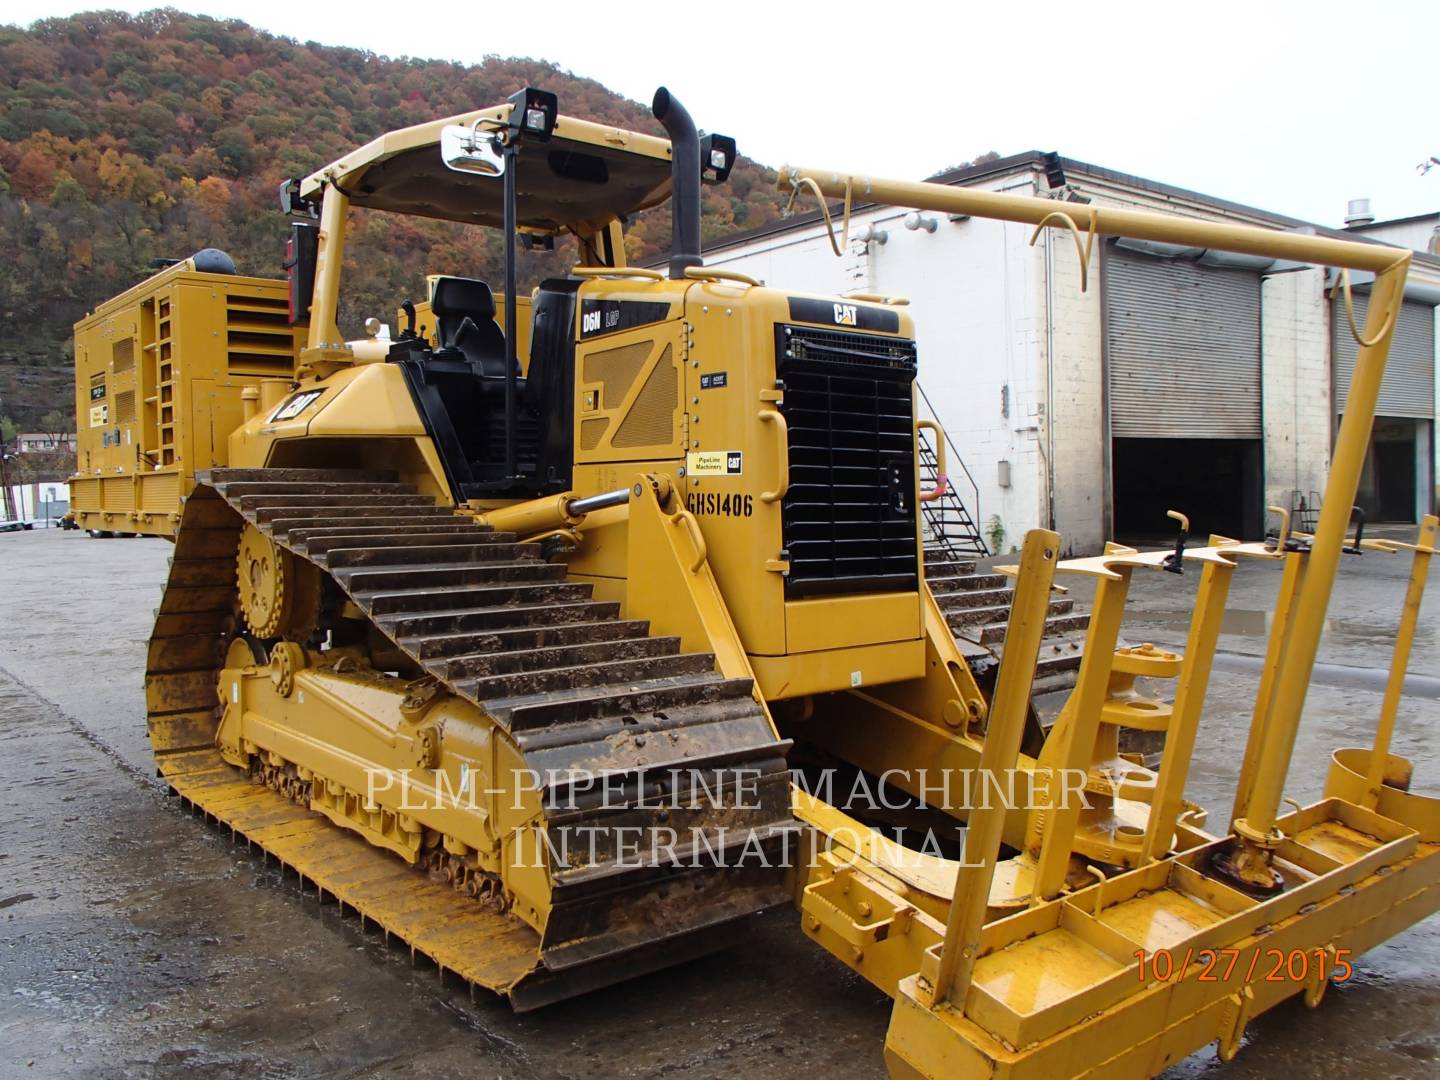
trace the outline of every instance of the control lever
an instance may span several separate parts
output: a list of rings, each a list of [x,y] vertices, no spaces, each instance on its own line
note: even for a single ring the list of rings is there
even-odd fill
[[[1362,554],[1362,546],[1363,534],[1366,518],[1364,510],[1359,506],[1352,506],[1352,518],[1356,523],[1356,529],[1352,545],[1346,545],[1342,547],[1342,552],[1357,555]]]
[[[1177,511],[1172,510],[1167,512],[1167,517],[1179,522],[1179,531],[1176,538],[1174,551],[1167,555],[1161,564],[1161,568],[1165,571],[1179,575],[1184,573],[1183,566],[1183,560],[1190,524],[1187,516]]]
[[[411,299],[405,299],[400,306],[406,318],[406,326],[399,335],[401,339],[412,339],[417,336],[416,331],[417,322],[415,305]]]

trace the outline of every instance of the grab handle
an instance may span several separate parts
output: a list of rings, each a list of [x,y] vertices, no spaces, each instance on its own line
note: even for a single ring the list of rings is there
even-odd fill
[[[683,524],[688,533],[695,551],[694,560],[689,568],[689,573],[696,574],[705,563],[708,557],[708,551],[706,542],[695,515],[686,509],[680,508],[672,519],[675,523]]]
[[[762,492],[759,497],[764,503],[773,503],[783,498],[788,491],[790,484],[788,454],[788,426],[784,416],[777,411],[768,409],[757,412],[757,418],[762,422],[774,424],[776,428],[778,445],[777,452],[779,479],[775,490]]]

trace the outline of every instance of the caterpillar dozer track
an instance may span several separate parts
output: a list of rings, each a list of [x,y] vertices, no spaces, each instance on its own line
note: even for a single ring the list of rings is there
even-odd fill
[[[300,873],[448,967],[528,1007],[690,954],[737,918],[782,899],[781,847],[793,841],[784,750],[745,681],[715,674],[713,656],[682,652],[677,638],[650,635],[644,621],[626,620],[530,545],[436,504],[390,474],[318,469],[224,469],[201,474],[186,507],[150,651],[151,731],[163,773],[181,796],[284,859],[287,844],[303,836],[305,855],[288,858]],[[470,902],[439,899],[434,911],[411,910],[420,882],[371,857],[380,879],[350,880],[355,846],[291,808],[293,800],[448,883]],[[643,777],[720,775],[743,766],[753,770],[754,809],[718,809],[684,788],[663,792],[666,809],[646,809],[658,794]],[[713,839],[701,860],[683,848],[672,866],[628,861],[614,843],[625,829],[650,831],[657,814],[678,837]],[[575,776],[604,772],[613,797],[605,805],[565,787]],[[216,732],[209,712],[184,709],[184,694],[229,696]],[[388,649],[414,679],[378,676],[374,659]],[[197,644],[232,643],[210,668],[195,668]],[[448,807],[432,796],[440,775],[457,798]],[[213,737],[215,749],[166,752]],[[734,872],[751,844],[756,870]],[[388,770],[381,791],[373,778],[375,768]],[[570,850],[563,836],[587,838]]]
[[[1185,521],[1172,551],[1109,546],[1099,556],[1061,561],[1062,537],[1045,529],[1027,535],[1018,563],[956,590],[963,568],[928,562],[918,508],[940,489],[921,489],[915,322],[899,297],[791,293],[701,260],[700,185],[723,182],[736,158],[733,139],[698,133],[683,107],[662,88],[652,106],[668,140],[563,117],[554,95],[528,88],[503,105],[390,133],[280,191],[291,229],[284,287],[294,352],[224,359],[237,385],[153,416],[189,460],[136,460],[139,473],[180,467],[174,556],[147,654],[146,698],[158,772],[181,799],[438,965],[529,1009],[733,943],[756,911],[793,901],[808,937],[895,999],[885,1059],[895,1076],[1151,1076],[1211,1040],[1233,1057],[1252,1016],[1298,993],[1317,1007],[1341,962],[1440,908],[1440,811],[1389,747],[1437,521],[1409,546],[1345,535],[1409,256],[1381,246],[1037,198],[785,168],[780,187],[851,208],[857,198],[1070,231],[1085,279],[1095,237],[1114,235],[1323,263],[1375,274],[1345,415],[1315,533],[1279,529],[1267,540],[1190,542]],[[1284,786],[1331,587],[1345,550],[1413,551],[1413,571],[1375,746],[1338,749],[1322,801],[1283,814]],[[505,283],[439,275],[419,302],[397,298],[399,334],[370,319],[365,338],[346,339],[336,321],[349,208],[429,216],[501,230]],[[1230,581],[1242,563],[1282,573],[1280,597],[1232,814],[1215,832],[1184,793]],[[134,335],[133,357],[173,369],[175,334],[206,305],[254,309],[254,287],[188,262],[132,290],[134,322],[96,332]],[[1199,574],[1184,653],[1120,642],[1130,579],[1151,571]],[[626,265],[621,222],[669,199],[673,247],[665,270]],[[575,266],[518,296],[517,246],[574,242]],[[1083,625],[1052,593],[1057,573],[1096,580],[1095,608]],[[1075,683],[1047,729],[1033,700],[1062,672]],[[834,773],[886,792],[877,809],[816,783]],[[1057,619],[1085,642],[1060,664],[1040,650]],[[1121,751],[1127,731],[1164,743],[1158,770]],[[1275,980],[1256,960],[1268,948],[1306,961],[1297,976]],[[1002,573],[1016,583],[1002,631],[992,601]],[[957,640],[957,626],[984,625],[980,642]],[[1175,688],[1157,698],[1138,679]]]

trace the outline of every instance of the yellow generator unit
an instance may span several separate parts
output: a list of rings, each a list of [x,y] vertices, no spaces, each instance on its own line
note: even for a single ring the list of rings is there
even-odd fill
[[[243,422],[247,395],[277,403],[292,379],[300,334],[291,324],[285,282],[237,275],[233,262],[221,251],[207,249],[173,265],[99,307],[75,325],[77,464],[70,482],[72,515],[77,526],[99,536],[115,533],[172,536],[180,521],[181,500],[193,487],[195,473],[227,463],[229,434]]]
[[[910,309],[883,296],[808,296],[704,266],[700,253],[700,185],[724,181],[736,157],[733,139],[699,135],[684,108],[662,88],[652,106],[668,140],[561,116],[555,96],[528,88],[503,105],[390,133],[282,190],[292,229],[288,282],[269,284],[177,267],[105,307],[80,330],[80,403],[94,377],[102,444],[81,447],[84,520],[165,531],[179,499],[174,556],[146,656],[148,726],[159,772],[181,797],[447,970],[529,1009],[725,946],[765,907],[795,902],[806,934],[896,999],[886,1058],[896,1076],[1150,1076],[1211,1039],[1232,1055],[1251,1016],[1296,993],[1317,1004],[1338,964],[1440,906],[1440,814],[1388,749],[1400,683],[1374,749],[1342,751],[1324,801],[1286,811],[1283,784],[1359,472],[1408,255],[1389,248],[992,193],[786,169],[782,186],[851,204],[855,197],[1070,230],[1087,265],[1094,236],[1110,234],[1337,264],[1378,274],[1317,533],[1245,544],[1222,536],[1156,553],[1111,546],[1099,557],[1061,562],[1056,533],[1027,536],[998,674],[951,633],[955,567],[926,556],[914,395],[918,358]],[[335,322],[350,207],[446,219],[501,230],[506,280],[436,277],[419,305],[397,296],[398,333],[347,337]],[[1233,815],[1212,832],[1183,793],[1230,578],[1241,562],[1283,573],[1280,607]],[[912,850],[793,780],[791,768],[849,770],[921,798],[898,812],[969,825],[944,851]],[[1075,687],[1047,735],[1036,720],[1031,688],[1058,572],[1100,582]],[[1119,636],[1131,577],[1158,569],[1197,575],[1197,605],[1185,654],[1123,647]],[[669,199],[674,247],[664,271],[625,265],[620,223]],[[575,244],[572,270],[517,296],[516,247],[519,238]],[[1269,983],[1251,957],[1269,947],[1322,958],[1305,978]],[[1127,729],[1164,739],[1158,772],[1119,754]],[[1136,677],[1176,681],[1172,700],[1141,698]],[[1415,549],[1417,583],[1435,543],[1433,518]],[[1397,639],[1408,649],[1419,584]],[[302,335],[292,368],[287,310]],[[144,485],[171,477],[163,500]]]

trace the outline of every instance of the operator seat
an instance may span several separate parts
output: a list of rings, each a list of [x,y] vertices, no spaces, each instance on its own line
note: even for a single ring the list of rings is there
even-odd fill
[[[487,381],[486,391],[491,391],[495,385],[488,380],[495,380],[502,385],[505,372],[505,340],[503,331],[495,321],[496,310],[492,291],[485,282],[475,279],[446,276],[437,279],[432,293],[431,308],[435,317],[437,342],[440,348],[453,348],[459,350],[475,372]]]

